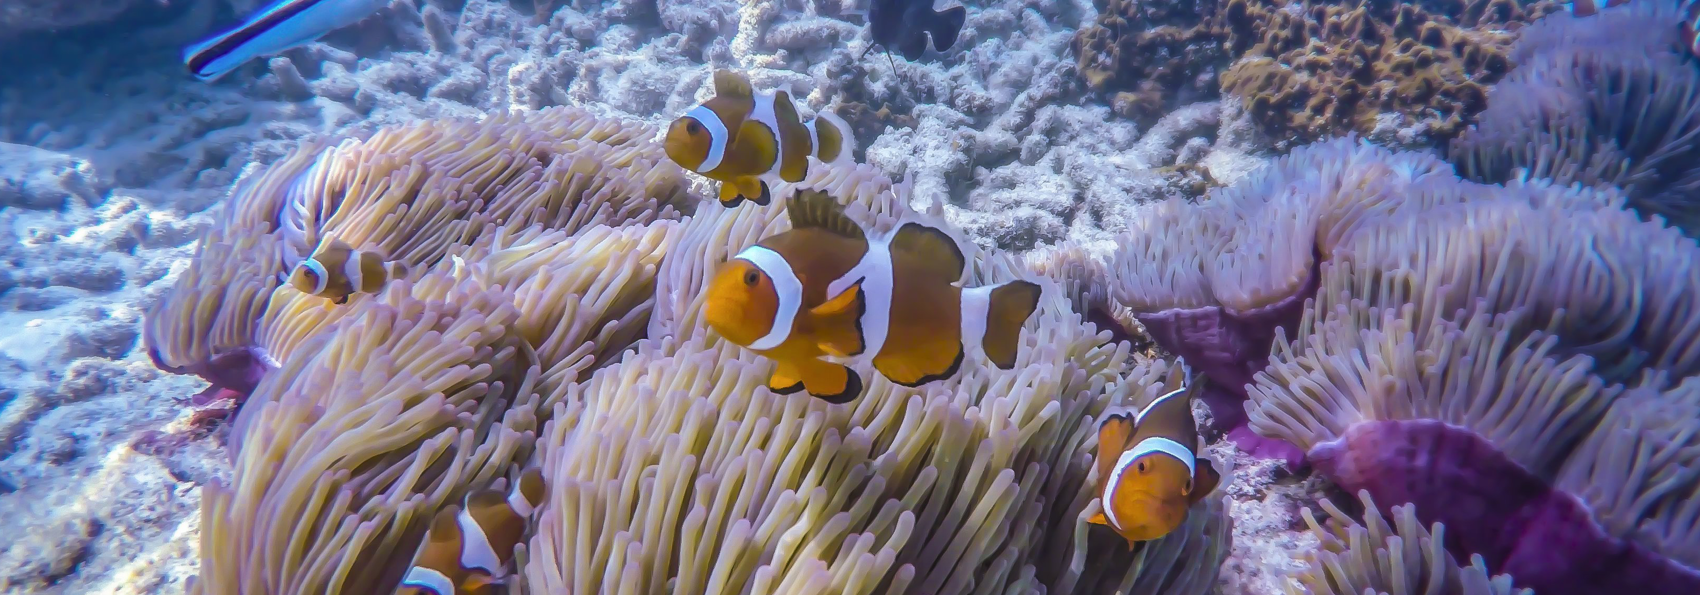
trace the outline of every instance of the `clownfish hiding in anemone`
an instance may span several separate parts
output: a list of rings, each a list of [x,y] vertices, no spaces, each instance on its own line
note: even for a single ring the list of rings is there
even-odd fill
[[[504,496],[500,491],[489,489],[468,495],[461,506],[448,506],[437,513],[419,550],[397,590],[397,595],[434,595],[485,594],[502,584],[517,545],[522,540],[535,510],[543,501],[545,488],[540,469],[532,468],[523,473],[511,493]]]
[[[376,293],[388,280],[407,276],[407,267],[401,263],[388,261],[383,255],[373,251],[354,249],[341,240],[333,238],[326,241],[318,251],[298,265],[288,280],[300,292],[329,299],[338,304],[344,304],[353,293]]]
[[[1191,409],[1194,384],[1184,361],[1177,361],[1182,374],[1180,387],[1155,399],[1135,414],[1120,413],[1109,415],[1100,423],[1096,459],[1102,511],[1089,518],[1090,523],[1109,526],[1127,541],[1131,550],[1137,542],[1158,539],[1172,532],[1185,521],[1190,507],[1216,488],[1221,478],[1209,459],[1196,457],[1198,433]]]
[[[790,394],[803,390],[830,403],[845,403],[861,395],[863,382],[855,371],[826,357],[854,365],[870,359],[874,369],[896,384],[913,387],[954,376],[964,361],[965,345],[979,345],[996,367],[1010,370],[1015,364],[1022,326],[1037,306],[1042,288],[1033,282],[1019,281],[967,289],[956,285],[966,269],[966,258],[954,240],[943,231],[917,222],[904,223],[886,236],[870,239],[831,196],[818,191],[800,191],[786,206],[793,229],[764,239],[720,266],[706,289],[705,322],[718,334],[777,363],[767,385],[775,393]]]
[[[765,206],[771,201],[770,181],[801,182],[806,176],[810,156],[828,164],[848,160],[855,147],[847,125],[836,116],[824,110],[814,119],[803,123],[788,92],[755,93],[747,77],[721,69],[714,74],[715,97],[696,106],[672,123],[663,140],[666,154],[680,166],[722,183],[718,196],[723,205],[733,208],[746,199]]]

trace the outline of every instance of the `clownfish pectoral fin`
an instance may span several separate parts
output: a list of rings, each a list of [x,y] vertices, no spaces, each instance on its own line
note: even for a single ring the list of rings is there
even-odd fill
[[[798,367],[804,387],[812,396],[833,404],[842,404],[847,403],[859,397],[863,391],[864,385],[858,374],[846,366],[817,359],[810,359],[798,363]]]
[[[1100,487],[1109,480],[1118,457],[1125,451],[1136,427],[1133,417],[1124,413],[1108,415],[1099,425],[1096,458],[1096,465]]]
[[[1220,482],[1220,476],[1210,459],[1199,457],[1195,459],[1195,468],[1190,502],[1196,502],[1214,490]]]
[[[745,201],[745,197],[741,195],[737,184],[731,181],[722,181],[718,198],[723,207],[728,208],[735,208]]]
[[[812,309],[811,314],[817,328],[818,346],[829,355],[840,357],[852,357],[863,353],[865,345],[861,321],[866,309],[862,281],[858,280],[852,286],[831,299]]]
[[[958,243],[942,230],[916,222],[902,224],[892,239],[890,248],[894,258],[903,258],[921,265],[931,274],[949,283],[954,283],[961,279],[966,267],[966,259]]]
[[[902,349],[893,349],[890,343],[873,359],[873,364],[879,372],[894,383],[913,388],[935,381],[950,378],[958,372],[966,354],[958,334],[946,332],[937,335],[931,340],[909,345]]]
[[[1041,293],[1041,286],[1029,281],[1013,281],[991,288],[986,309],[985,331],[981,341],[987,357],[1000,369],[1008,370],[1014,368],[1020,343],[1020,332],[1026,321],[1036,309]],[[968,292],[964,292],[966,300]]]
[[[713,83],[716,96],[721,96],[745,99],[753,97],[753,86],[746,76],[735,71],[722,69],[716,70],[713,76]]]
[[[795,365],[782,361],[776,361],[776,366],[767,383],[768,389],[775,394],[782,395],[789,395],[801,391],[804,387],[800,373]]]
[[[346,294],[346,293],[338,296],[333,300],[333,304],[340,305],[346,305],[348,302],[352,294]]]
[[[1088,523],[1092,524],[1111,526],[1104,512],[1101,511],[1088,518]]]
[[[799,190],[788,200],[787,211],[793,229],[813,228],[827,231],[840,236],[856,240],[867,241],[863,228],[846,215],[843,206],[831,195],[819,190]]]

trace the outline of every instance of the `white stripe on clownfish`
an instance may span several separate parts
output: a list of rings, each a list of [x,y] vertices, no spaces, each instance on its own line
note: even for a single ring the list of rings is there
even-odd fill
[[[735,257],[752,263],[772,280],[777,299],[777,308],[769,333],[749,345],[749,349],[760,351],[773,349],[789,338],[802,301],[802,285],[789,263],[783,256],[772,250],[758,245],[753,245],[741,252]]]
[[[481,525],[464,509],[457,514],[457,521],[461,528],[463,541],[460,562],[465,569],[483,569],[492,577],[500,575],[502,564],[499,557],[490,543]]]
[[[1147,455],[1161,453],[1172,457],[1183,463],[1187,469],[1188,477],[1193,477],[1196,472],[1196,458],[1192,451],[1174,440],[1155,436],[1144,439],[1132,449],[1124,452],[1119,456],[1108,482],[1108,488],[1105,500],[1109,502],[1115,502],[1115,492],[1121,485],[1120,479],[1125,470],[1136,464],[1139,459]],[[1122,528],[1112,506],[1105,504],[1103,508],[1106,516],[1117,529]]]
[[[401,583],[402,587],[417,587],[437,595],[453,595],[457,592],[455,586],[449,578],[437,570],[421,566],[412,566]]]
[[[728,130],[718,114],[703,105],[699,104],[686,113],[686,117],[696,120],[700,124],[710,133],[710,146],[706,157],[694,170],[699,173],[706,173],[712,171],[722,163],[727,147],[729,136]]]
[[[755,93],[754,98],[754,105],[750,118],[762,124],[768,128],[774,140],[774,159],[768,171],[763,173],[763,177],[772,176],[775,180],[785,160],[785,147],[775,108],[776,95],[769,93]]]
[[[321,262],[315,257],[310,257],[302,263],[306,267],[316,275],[316,281],[311,295],[317,295],[325,291],[329,281],[329,277],[328,272]]]
[[[1186,364],[1184,359],[1177,359],[1176,365],[1182,366],[1183,378],[1181,384],[1175,389],[1156,398],[1145,406],[1135,415],[1134,420],[1135,427],[1158,405],[1169,399],[1185,392],[1192,385],[1192,375],[1190,367]]]
[[[816,123],[820,117],[811,119],[804,123],[809,135],[811,150],[811,154],[818,159],[821,151],[821,146],[818,133],[816,127]]]
[[[961,305],[961,343],[965,349],[984,351],[983,343],[987,325],[987,318],[989,314],[991,292],[1002,285],[990,285],[962,290]]]
[[[841,277],[830,282],[827,289],[827,296],[836,296],[847,290],[856,282],[861,281],[865,308],[860,319],[860,327],[863,334],[863,350],[861,354],[848,359],[847,364],[856,365],[869,362],[879,354],[888,336],[893,295],[894,275],[890,245],[901,225],[881,238],[869,237],[866,252],[860,261]]]
[[[534,510],[533,504],[527,500],[522,492],[517,487],[511,490],[507,498],[508,505],[522,518],[529,519]]]

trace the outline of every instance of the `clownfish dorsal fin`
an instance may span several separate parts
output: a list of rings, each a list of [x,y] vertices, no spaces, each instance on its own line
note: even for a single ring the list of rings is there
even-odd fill
[[[753,99],[753,86],[746,76],[735,71],[722,69],[714,71],[713,80],[716,96],[740,99]]]
[[[830,355],[837,357],[853,357],[863,353],[866,347],[861,321],[866,309],[863,281],[859,280],[836,296],[811,309],[811,317],[815,320],[818,331],[818,347]]]
[[[789,200],[787,207],[789,218],[793,229],[815,228],[855,240],[866,241],[866,235],[862,228],[845,214],[844,209],[833,197],[825,192],[816,190],[799,190]]]
[[[960,280],[966,269],[966,258],[958,243],[941,229],[913,221],[904,224],[898,229],[891,242],[891,249],[894,259],[901,254],[913,259],[927,270],[950,283]]]
[[[515,494],[533,509],[541,505],[546,495],[546,485],[543,479],[541,467],[534,467],[522,473],[519,479]],[[510,505],[520,512],[522,517],[529,517],[531,511],[520,511],[518,504],[510,499]]]

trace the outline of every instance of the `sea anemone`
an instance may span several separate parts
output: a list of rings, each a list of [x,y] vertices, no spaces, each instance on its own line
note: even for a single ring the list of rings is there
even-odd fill
[[[775,204],[728,209],[684,193],[664,163],[644,160],[654,142],[635,135],[621,146],[583,138],[541,160],[535,152],[483,150],[444,180],[484,179],[447,196],[475,194],[458,223],[416,215],[408,200],[360,201],[324,197],[386,196],[358,175],[325,176],[308,163],[361,162],[398,151],[396,131],[379,131],[388,144],[350,143],[312,159],[292,157],[257,179],[320,180],[282,189],[299,208],[267,231],[279,262],[298,257],[333,230],[409,262],[415,273],[340,305],[284,287],[226,276],[179,280],[184,290],[157,310],[184,327],[159,326],[161,359],[182,362],[217,350],[184,350],[231,313],[195,314],[232,285],[267,287],[223,348],[262,350],[277,363],[258,379],[232,430],[233,476],[209,488],[203,511],[203,564],[196,593],[368,593],[394,588],[435,511],[475,489],[504,485],[522,468],[540,466],[551,489],[510,579],[524,592],[592,592],[615,585],[636,590],[883,593],[1052,592],[1206,593],[1228,551],[1231,526],[1220,490],[1199,501],[1177,531],[1130,551],[1119,538],[1085,522],[1096,511],[1095,422],[1111,407],[1135,407],[1168,390],[1165,360],[1142,361],[1073,311],[1065,294],[1052,282],[1025,328],[1017,366],[1003,371],[972,356],[956,376],[915,389],[893,385],[867,369],[868,392],[850,405],[833,406],[803,394],[779,396],[764,388],[771,363],[710,333],[699,315],[706,275],[738,250],[786,227],[785,200],[800,188],[825,190],[846,204],[849,215],[876,231],[916,217],[941,226],[937,199],[927,214],[910,210],[910,189],[865,166],[815,168],[803,183],[777,185]],[[1042,277],[1010,257],[966,244],[971,285]],[[564,114],[510,120],[499,129],[520,146],[562,128]],[[427,122],[405,130],[480,130],[477,123]],[[403,185],[402,196],[428,197],[443,182]],[[443,230],[415,240],[391,239],[421,228]],[[202,251],[201,261],[231,260],[233,256]],[[671,209],[678,197],[703,207]],[[358,217],[334,214],[359,203]]]

